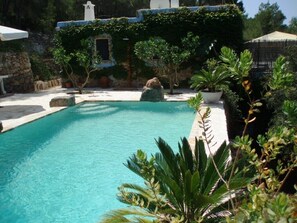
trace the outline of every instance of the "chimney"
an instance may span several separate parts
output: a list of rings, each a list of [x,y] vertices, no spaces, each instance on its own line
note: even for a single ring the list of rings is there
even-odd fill
[[[84,20],[88,21],[91,20],[95,20],[95,14],[94,9],[95,5],[90,2],[92,1],[87,1],[87,4],[82,5],[85,7],[84,12]]]
[[[170,8],[170,5],[169,0],[151,0],[150,3],[150,9],[155,9],[166,8]]]

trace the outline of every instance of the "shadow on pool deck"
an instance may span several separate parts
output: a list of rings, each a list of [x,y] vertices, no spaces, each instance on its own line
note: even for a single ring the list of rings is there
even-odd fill
[[[6,120],[14,118],[19,118],[28,115],[41,112],[46,110],[41,106],[39,105],[3,105],[5,106],[0,106],[0,120]]]

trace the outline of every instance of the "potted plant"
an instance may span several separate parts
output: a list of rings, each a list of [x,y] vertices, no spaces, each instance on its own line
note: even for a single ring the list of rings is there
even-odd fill
[[[215,59],[211,59],[206,61],[206,69],[202,69],[196,74],[191,78],[191,88],[194,88],[200,91],[203,97],[205,103],[217,103],[220,99],[222,95],[223,91],[222,90],[223,86],[225,86],[229,84],[229,80],[230,76],[226,69],[217,61]]]
[[[104,88],[108,88],[110,84],[110,79],[106,76],[101,76],[99,80],[99,87]]]
[[[72,88],[73,86],[72,82],[69,80],[68,80],[64,82],[64,86],[67,88]]]

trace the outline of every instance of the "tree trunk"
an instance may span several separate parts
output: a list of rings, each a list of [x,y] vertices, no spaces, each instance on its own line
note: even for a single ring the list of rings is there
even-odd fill
[[[172,77],[171,75],[169,78],[169,84],[170,90],[169,94],[173,94],[174,82],[173,78]]]
[[[82,86],[78,86],[79,95],[80,94],[82,94],[83,88]]]

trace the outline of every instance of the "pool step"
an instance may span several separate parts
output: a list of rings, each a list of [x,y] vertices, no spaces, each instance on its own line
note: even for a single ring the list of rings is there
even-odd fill
[[[80,106],[77,110],[78,113],[83,115],[87,115],[104,114],[113,113],[117,111],[118,109],[117,107],[113,107],[109,105],[105,105],[96,103],[88,103]]]

